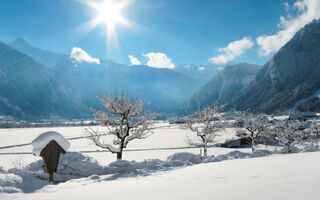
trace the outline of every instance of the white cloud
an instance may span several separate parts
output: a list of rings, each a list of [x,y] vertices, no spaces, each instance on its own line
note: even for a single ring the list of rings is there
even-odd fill
[[[129,57],[131,64],[132,65],[141,65],[141,61],[137,58],[131,55],[127,56]]]
[[[224,64],[229,62],[233,60],[237,57],[241,55],[247,50],[251,48],[254,44],[249,37],[244,37],[243,39],[239,40],[229,43],[227,47],[223,48],[221,48],[217,51],[221,52],[221,54],[215,57],[211,58],[210,57],[210,61],[216,64]]]
[[[290,7],[288,2],[284,2],[283,5],[287,13],[289,11]]]
[[[149,52],[151,53],[144,54],[142,55],[148,59],[146,65],[150,67],[161,68],[165,68],[174,69],[175,67],[175,66],[172,62],[170,58],[168,58],[166,54],[158,52]]]
[[[288,17],[286,18],[282,16],[280,18],[280,27],[283,29],[279,31],[276,34],[267,36],[265,35],[259,36],[256,40],[258,45],[260,46],[259,51],[259,56],[267,56],[274,52],[278,50],[291,39],[298,30],[302,28],[305,24],[309,23],[314,19],[320,18],[320,0],[302,0],[294,3],[293,7],[299,11],[298,15],[293,18]],[[289,9],[289,3],[288,6]]]
[[[204,71],[205,69],[205,67],[203,66],[201,66],[197,69],[200,71]]]
[[[78,62],[84,62],[100,64],[100,60],[98,58],[94,58],[90,56],[87,52],[82,49],[78,47],[73,47],[71,53],[70,58],[73,59]]]
[[[191,68],[191,65],[187,64],[188,65],[184,65],[183,68],[187,68],[185,69]]]
[[[278,27],[282,28],[285,27],[286,22],[286,18],[282,16],[280,16],[280,22],[278,23]]]

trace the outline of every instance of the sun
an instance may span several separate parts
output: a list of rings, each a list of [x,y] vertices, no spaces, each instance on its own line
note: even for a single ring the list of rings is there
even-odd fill
[[[108,27],[109,28],[113,28],[116,23],[121,21],[122,18],[121,13],[122,6],[118,2],[118,4],[113,2],[110,0],[106,0],[99,6],[97,6],[97,9],[99,13],[98,18],[99,21],[106,23],[106,24]]]
[[[96,16],[86,23],[79,26],[78,30],[82,32],[88,33],[88,31],[92,30],[100,24],[104,24],[106,28],[107,47],[111,46],[111,42],[114,47],[120,48],[119,43],[117,37],[116,24],[122,25],[128,28],[136,29],[136,24],[129,20],[122,15],[125,13],[126,9],[134,0],[75,0],[90,8],[93,8],[96,12]]]

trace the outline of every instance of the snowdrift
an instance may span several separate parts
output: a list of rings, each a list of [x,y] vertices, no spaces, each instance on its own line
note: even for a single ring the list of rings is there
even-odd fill
[[[203,163],[221,162],[226,160],[252,158],[268,156],[274,154],[286,154],[286,149],[283,149],[271,151],[258,149],[252,153],[247,153],[236,150],[228,153],[217,156],[209,156],[204,158],[199,155],[187,152],[177,153],[170,156],[165,160],[155,159],[146,160],[142,162],[119,160],[111,163],[107,166],[102,166],[93,158],[77,152],[69,152],[63,155],[61,155],[58,169],[54,176],[55,183],[65,182],[74,179],[89,177],[93,179],[98,179],[100,175],[107,175],[104,180],[113,180],[123,178],[142,176],[147,176],[153,173],[171,170],[186,166],[190,166]],[[12,193],[21,192],[28,193],[33,192],[49,184],[48,180],[48,174],[43,172],[43,162],[41,159],[22,168],[13,168],[6,171],[0,168],[0,193]],[[318,151],[314,146],[307,146],[302,149],[295,148],[295,152],[307,152]]]
[[[63,182],[73,179],[88,177],[92,176],[93,180],[98,175],[109,175],[107,179],[110,180],[114,180],[120,178],[142,176],[147,176],[155,172],[172,170],[180,167],[203,163],[216,162],[233,159],[256,157],[271,155],[272,152],[265,150],[258,150],[253,153],[245,153],[238,151],[233,151],[227,154],[218,156],[217,157],[211,156],[204,159],[199,155],[185,152],[181,153],[176,153],[170,156],[164,161],[157,159],[146,160],[142,162],[119,160],[111,163],[107,166],[102,166],[94,159],[77,152],[69,152],[61,156],[59,166],[54,178],[56,183]],[[10,169],[6,172],[5,170],[0,171],[0,193],[10,193],[21,192],[28,193],[33,192],[49,184],[48,180],[48,174],[43,172],[43,164],[42,160],[39,160],[19,169],[15,168]]]

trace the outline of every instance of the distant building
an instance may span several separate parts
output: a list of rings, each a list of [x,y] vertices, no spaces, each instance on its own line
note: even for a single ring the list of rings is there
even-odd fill
[[[310,112],[306,112],[304,113],[300,113],[290,114],[289,116],[289,120],[299,120],[304,121],[308,120],[317,119],[319,118],[316,113]]]
[[[173,119],[169,120],[169,123],[172,124],[184,124],[185,122],[186,121],[182,119],[178,119],[174,120]]]
[[[243,138],[231,139],[226,141],[225,143],[219,144],[220,147],[233,148],[238,148],[247,147],[251,146],[251,138],[249,137],[245,137]]]
[[[307,120],[314,119],[318,119],[318,117],[316,113],[310,112],[304,112],[306,113],[302,113],[303,118]]]
[[[308,123],[304,123],[302,124],[298,127],[298,130],[304,130],[311,127],[310,126]]]
[[[295,113],[297,114],[290,114],[289,116],[289,120],[303,120],[303,116],[301,114]]]
[[[276,124],[282,121],[278,119],[273,119],[268,122],[272,124]]]

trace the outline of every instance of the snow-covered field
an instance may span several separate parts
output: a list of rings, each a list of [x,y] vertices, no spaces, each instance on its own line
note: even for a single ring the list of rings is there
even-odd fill
[[[129,143],[128,146],[123,155],[123,160],[128,160],[143,161],[147,159],[164,159],[173,154],[179,152],[189,152],[199,154],[200,152],[200,148],[185,148],[190,146],[186,142],[186,136],[196,136],[193,132],[183,129],[176,125],[170,125],[167,123],[159,123],[151,136],[142,140],[134,140]],[[31,154],[32,150],[32,146],[28,145],[2,149],[1,147],[8,146],[13,146],[19,144],[28,144],[40,134],[47,131],[56,131],[58,132],[67,138],[74,138],[86,136],[88,135],[85,129],[88,127],[57,127],[55,128],[32,128],[10,129],[0,129],[0,166],[4,167],[6,169],[11,168],[18,164],[21,165],[25,165],[29,163],[40,159],[40,157],[36,157]],[[116,155],[108,152],[100,152],[104,150],[100,148],[87,138],[86,138],[68,140],[71,144],[69,151],[85,152],[83,154],[93,157],[102,165],[106,165],[116,160]],[[227,138],[231,138],[234,134],[234,130],[227,129],[222,135],[216,139],[221,142]],[[220,148],[209,149],[207,154],[218,154],[230,152],[230,149]],[[245,150],[250,153],[250,148]],[[27,154],[19,154],[21,153],[29,153]]]
[[[320,199],[320,173],[319,169],[320,159],[320,153],[312,153],[296,154],[259,158],[244,159],[196,165],[162,173],[157,173],[144,177],[130,177],[114,180],[108,180],[108,176],[94,176],[77,180],[73,180],[57,185],[48,186],[37,192],[32,194],[19,194],[3,195],[1,199],[20,199],[29,200],[44,199],[48,200],[65,199],[93,199],[97,200],[108,199],[138,199],[142,200],[159,199],[173,199],[177,200],[194,199],[199,200],[206,199],[210,200],[214,199],[225,200],[223,199],[266,200],[315,200]]]
[[[0,173],[0,199],[130,199],[295,199],[320,199],[320,170],[318,170],[320,163],[320,153],[275,154],[269,155],[276,147],[269,147],[269,151],[263,150],[258,150],[255,154],[251,154],[251,149],[232,149],[212,147],[208,149],[209,158],[202,162],[199,156],[195,155],[200,153],[200,148],[190,148],[185,141],[187,136],[195,136],[192,132],[167,123],[158,123],[153,135],[143,140],[135,140],[130,143],[122,158],[131,162],[116,162],[116,156],[97,147],[89,140],[81,137],[86,136],[85,127],[47,128],[7,129],[0,129],[0,165],[9,172],[4,174]],[[44,173],[40,170],[42,163],[41,159],[31,154],[32,150],[31,141],[44,131],[57,131],[67,138],[71,138],[69,152],[81,152],[79,153],[68,153],[61,157],[58,172],[55,176],[56,180],[69,180],[58,184],[50,184],[45,180]],[[216,140],[221,141],[234,136],[234,129],[225,129]],[[194,154],[174,154],[188,152]],[[265,149],[262,145],[258,149]],[[263,157],[259,156],[270,155]]]

